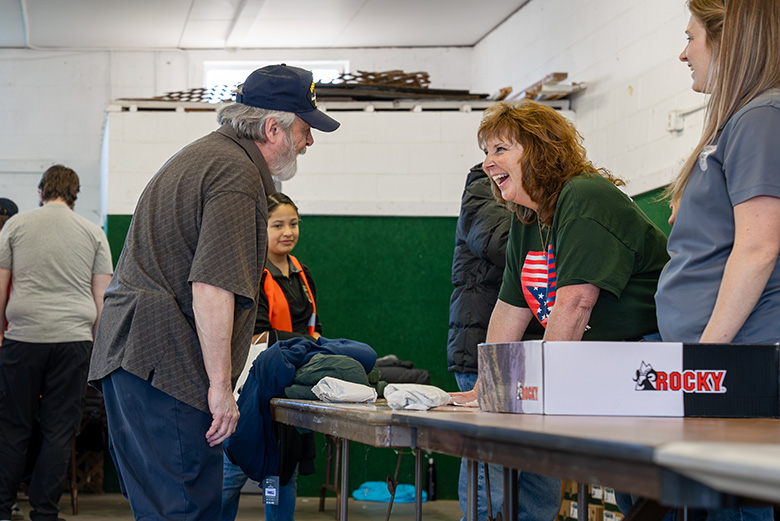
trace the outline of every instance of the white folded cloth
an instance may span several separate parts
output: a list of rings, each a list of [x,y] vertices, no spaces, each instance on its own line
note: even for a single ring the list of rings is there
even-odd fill
[[[450,394],[441,389],[434,386],[418,384],[388,384],[384,391],[384,396],[387,400],[389,406],[394,409],[421,410],[426,410],[435,407],[448,404],[451,400]]]
[[[331,377],[323,377],[312,389],[313,393],[321,400],[327,402],[349,402],[353,403],[374,402],[378,396],[376,390],[372,387],[343,380]]]

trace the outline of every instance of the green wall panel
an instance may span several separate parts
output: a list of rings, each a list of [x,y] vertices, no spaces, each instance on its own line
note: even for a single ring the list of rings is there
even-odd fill
[[[452,289],[450,278],[456,218],[367,217],[304,216],[300,226],[300,241],[293,253],[311,269],[317,286],[318,308],[325,337],[355,339],[371,345],[379,355],[396,354],[400,359],[412,361],[415,367],[429,370],[432,384],[447,390],[457,390],[453,375],[447,371],[446,356],[449,299]],[[383,481],[395,471],[397,452],[351,443],[350,492],[366,481]],[[436,454],[439,499],[457,499],[458,459]],[[317,463],[318,475],[298,478],[300,495],[317,495],[324,478],[324,459]],[[398,482],[414,483],[414,458],[408,453],[402,460]],[[324,458],[325,444],[322,438],[318,439],[319,458]]]
[[[349,338],[367,343],[381,356],[393,354],[431,372],[432,384],[446,388],[454,388],[454,379],[446,370],[446,347],[449,299],[452,289],[450,277],[456,218],[352,217],[313,216],[302,218],[299,244],[293,253],[311,269],[317,286],[318,310],[326,337]]]
[[[313,271],[318,293],[318,311],[327,337],[359,340],[373,346],[380,357],[392,353],[431,372],[432,384],[447,389],[455,389],[455,380],[446,370],[446,347],[449,299],[452,289],[450,280],[456,218],[304,216],[301,223],[301,236],[294,254]],[[114,263],[118,260],[131,219],[128,215],[110,215],[106,227]]]
[[[116,265],[122,250],[125,240],[128,231],[132,220],[132,215],[109,215],[106,219],[104,227],[107,235],[114,265]]]
[[[632,198],[637,204],[660,229],[668,236],[672,226],[668,225],[668,220],[671,215],[671,210],[666,200],[662,199],[664,187],[637,195]]]

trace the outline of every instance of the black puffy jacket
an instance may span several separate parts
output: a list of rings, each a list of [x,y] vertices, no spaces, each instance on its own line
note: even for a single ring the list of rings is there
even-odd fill
[[[510,212],[495,201],[491,191],[490,181],[479,163],[469,171],[462,197],[460,214],[457,222],[456,239],[452,268],[452,282],[455,287],[451,297],[449,312],[449,329],[447,349],[448,370],[466,373],[477,373],[477,344],[485,341],[488,323],[498,295],[504,268],[506,244],[510,225]]]
[[[449,312],[449,329],[447,349],[448,370],[465,373],[477,373],[477,345],[485,341],[490,317],[497,300],[505,264],[505,254],[510,224],[511,213],[496,201],[491,191],[491,182],[479,164],[474,166],[468,174],[461,202],[461,209],[457,224],[456,239],[452,269],[452,281],[455,287],[451,297]],[[540,338],[543,331],[538,324],[530,324],[525,338]]]

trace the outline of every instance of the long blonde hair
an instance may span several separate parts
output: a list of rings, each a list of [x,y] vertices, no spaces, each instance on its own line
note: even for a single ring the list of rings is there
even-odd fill
[[[707,106],[704,129],[699,142],[666,192],[671,198],[672,204],[677,204],[702,150],[705,146],[713,144],[722,128],[731,117],[759,94],[770,88],[780,86],[780,0],[725,0],[694,0],[689,0],[688,5],[691,14],[704,25],[707,36],[707,42],[713,52],[713,62],[707,84],[711,93]]]

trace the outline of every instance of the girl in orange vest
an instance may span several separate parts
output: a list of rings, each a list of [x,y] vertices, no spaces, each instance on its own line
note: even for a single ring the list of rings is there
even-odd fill
[[[296,337],[306,337],[315,341],[321,334],[321,324],[316,313],[315,286],[309,269],[290,254],[296,245],[299,237],[299,215],[297,207],[289,197],[280,192],[267,197],[268,211],[268,259],[262,280],[263,290],[260,295],[253,340],[264,333],[268,333],[267,345],[271,346],[278,341]],[[225,456],[223,470],[222,521],[234,521],[237,513],[240,491],[248,478],[239,467],[235,465]],[[293,521],[297,488],[296,484],[297,468],[287,484],[280,486],[278,493],[279,503],[275,505],[265,504],[265,521]]]
[[[268,196],[268,239],[269,245],[268,260],[262,281],[264,291],[260,295],[254,334],[269,332],[268,345],[293,337],[308,337],[316,340],[321,334],[322,330],[316,307],[316,289],[309,269],[290,254],[298,242],[300,217],[296,206],[290,198],[281,192]]]

